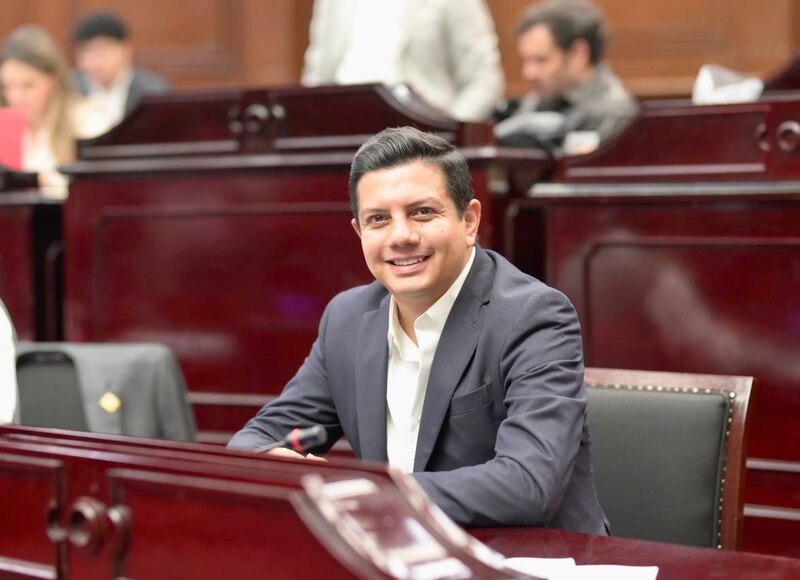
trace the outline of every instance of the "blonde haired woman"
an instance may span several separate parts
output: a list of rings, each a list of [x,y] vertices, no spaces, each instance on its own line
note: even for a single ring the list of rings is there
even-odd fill
[[[66,197],[66,178],[55,169],[76,159],[76,139],[94,137],[109,128],[108,120],[101,112],[91,109],[74,88],[66,61],[48,33],[39,27],[27,25],[15,29],[7,39],[0,54],[0,105],[23,109],[27,116],[27,126],[23,140],[23,170],[38,173],[40,186],[45,194],[55,197]]]

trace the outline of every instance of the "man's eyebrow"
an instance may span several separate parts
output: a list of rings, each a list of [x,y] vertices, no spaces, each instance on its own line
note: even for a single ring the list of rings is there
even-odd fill
[[[440,199],[436,196],[426,196],[426,197],[419,199],[405,205],[405,209],[412,209],[427,205],[433,205],[440,206],[442,203]],[[365,207],[359,210],[359,215],[374,213],[381,213],[387,211],[385,207]]]
[[[411,203],[406,206],[408,208],[414,208],[419,207],[425,205],[441,205],[441,201],[438,197],[434,196],[427,196],[427,197],[417,200]]]
[[[359,210],[359,215],[374,213],[379,213],[385,211],[385,209],[384,208],[372,207],[364,207]]]

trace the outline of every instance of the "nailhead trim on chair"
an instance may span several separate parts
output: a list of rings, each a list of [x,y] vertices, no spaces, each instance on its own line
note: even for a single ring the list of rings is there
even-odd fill
[[[618,390],[641,391],[658,391],[675,392],[689,394],[704,394],[727,393],[731,400],[736,398],[736,392],[717,389],[705,389],[681,387],[666,387],[658,385],[633,385],[593,383],[587,382],[586,386],[592,388],[601,388]],[[722,527],[722,519],[721,517],[723,506],[725,486],[725,476],[727,468],[726,462],[727,456],[726,452],[723,462],[722,470],[723,474],[720,482],[719,515],[717,537],[717,549],[722,549],[721,539]],[[729,406],[727,423],[730,426],[733,421],[733,404]],[[730,434],[730,427],[728,427],[725,433],[725,444],[727,449],[728,441]]]

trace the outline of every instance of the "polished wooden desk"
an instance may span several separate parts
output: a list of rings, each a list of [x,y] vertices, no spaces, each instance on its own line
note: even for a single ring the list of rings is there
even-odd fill
[[[351,213],[347,192],[348,170],[355,150],[366,138],[388,126],[409,125],[436,132],[460,146],[469,160],[476,193],[485,208],[480,240],[490,248],[501,235],[492,216],[503,213],[506,200],[522,194],[549,166],[542,152],[493,149],[488,125],[459,124],[426,107],[412,95],[373,85],[352,87],[286,88],[154,96],[109,134],[81,145],[79,161],[66,170],[73,178],[64,212],[67,252],[66,338],[72,341],[159,341],[174,349],[187,379],[201,440],[224,442],[272,395],[279,392],[309,352],[324,306],[337,292],[372,280],[350,223]]]
[[[62,333],[62,279],[61,268],[62,258],[61,201],[45,198],[34,189],[20,190],[13,189],[0,192],[0,295],[10,314],[19,338],[27,340],[60,340]]]
[[[745,552],[735,552],[610,537],[592,536],[564,531],[535,528],[519,528],[513,533],[507,528],[470,529],[472,535],[491,548],[509,557],[574,558],[577,565],[602,564],[613,564],[633,566],[659,566],[658,580],[756,578],[760,579],[787,580],[797,578],[800,573],[800,560]]]
[[[365,553],[358,539],[359,530],[368,529],[378,549],[379,560],[405,562],[445,561],[443,572],[461,570],[480,578],[510,578],[499,556],[572,557],[580,564],[658,565],[660,580],[692,578],[794,578],[800,570],[800,560],[530,528],[493,528],[468,530],[482,545],[435,515],[406,481],[377,464],[341,460],[323,463],[266,458],[200,444],[154,441],[22,427],[0,426],[0,546],[0,572],[26,578],[164,577],[219,578],[270,574],[274,577],[378,578],[389,577]],[[403,530],[413,530],[414,541]],[[340,519],[349,525],[337,528]],[[321,512],[337,515],[327,519]]]
[[[279,578],[307,578],[316,575],[338,578],[441,577],[513,578],[518,576],[503,567],[501,559],[435,512],[411,480],[380,465],[340,460],[325,462],[298,461],[227,451],[202,445],[135,442],[117,437],[97,438],[29,428],[0,427],[0,521],[16,524],[0,526],[0,573],[29,578],[173,577],[204,578],[269,576]]]
[[[756,102],[730,105],[695,106],[690,103],[651,102],[644,104],[640,116],[621,133],[590,154],[565,158],[558,167],[556,181],[575,183],[619,183],[690,182],[694,181],[731,183],[755,181],[789,180],[800,178],[800,167],[797,162],[797,153],[800,146],[800,92],[769,95]]]

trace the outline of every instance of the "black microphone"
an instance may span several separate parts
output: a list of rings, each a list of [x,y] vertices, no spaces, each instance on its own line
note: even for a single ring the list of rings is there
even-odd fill
[[[263,446],[257,447],[254,452],[262,453],[277,448],[287,448],[304,455],[309,449],[323,445],[327,442],[327,431],[320,425],[314,425],[314,426],[302,429],[296,428],[280,440]]]

